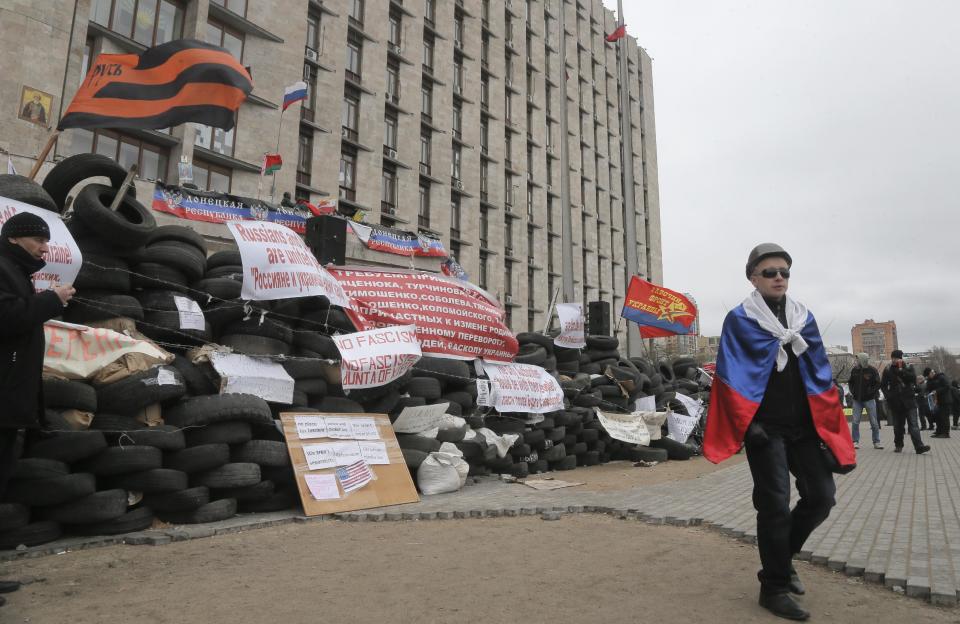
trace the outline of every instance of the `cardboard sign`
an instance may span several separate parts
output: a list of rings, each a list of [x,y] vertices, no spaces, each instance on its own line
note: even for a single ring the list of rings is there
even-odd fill
[[[584,329],[585,322],[581,303],[559,303],[555,305],[561,332],[554,340],[554,345],[566,348],[582,348],[586,346]]]
[[[544,413],[563,410],[563,391],[557,380],[544,369],[538,366],[523,364],[492,364],[488,362],[483,366],[493,388],[494,407],[501,412],[517,412]]]
[[[45,209],[35,207],[16,200],[0,196],[0,226],[13,216],[22,212],[27,212],[38,216],[44,220],[50,229],[49,251],[45,257],[46,265],[43,269],[32,276],[34,287],[37,292],[47,290],[56,284],[71,284],[75,281],[83,260],[81,252],[71,234],[58,214]]]
[[[431,405],[405,407],[393,424],[394,431],[401,433],[419,433],[440,427],[447,421],[445,417],[449,402]]]
[[[667,422],[669,431],[668,438],[684,444],[699,421],[699,417],[688,416],[670,411],[667,416]]]
[[[230,222],[226,225],[237,242],[243,266],[243,277],[242,298],[252,300],[269,300],[322,295],[328,297],[331,304],[347,308],[351,305],[348,298],[338,283],[320,264],[298,234],[283,225],[260,221]]]
[[[341,383],[345,390],[376,387],[385,385],[404,375],[422,356],[416,333],[416,327],[412,325],[385,328],[350,334],[339,335],[333,339],[341,355]]]
[[[610,436],[615,439],[630,443],[648,446],[650,441],[650,433],[642,417],[643,412],[636,412],[629,414],[606,413],[596,408],[598,420]]]
[[[221,377],[221,394],[234,393],[251,394],[272,402],[288,404],[293,400],[294,380],[279,363],[267,358],[261,358],[222,352],[213,352],[210,356],[211,363]]]
[[[197,302],[191,299],[180,296],[174,296],[174,301],[179,313],[179,319],[180,329],[187,330],[205,330],[205,319],[202,310]]]
[[[401,504],[419,502],[419,497],[387,414],[325,414],[285,412],[280,417],[298,488],[306,515],[312,516]],[[376,430],[377,440],[344,440],[314,437],[315,429],[311,429],[310,439],[302,440],[298,433],[306,422],[303,418],[325,418],[325,424],[347,422],[346,431],[369,435],[371,421]],[[317,451],[313,447],[322,447],[324,451]],[[324,466],[311,469],[311,459],[314,466]]]

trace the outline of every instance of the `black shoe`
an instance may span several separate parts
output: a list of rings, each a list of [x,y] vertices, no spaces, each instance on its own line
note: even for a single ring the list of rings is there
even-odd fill
[[[759,599],[759,605],[779,617],[787,619],[800,621],[809,619],[810,613],[801,607],[790,595],[785,593],[777,594],[765,594],[761,592]]]
[[[916,449],[916,453],[919,455],[927,452],[931,450],[931,447],[928,445],[922,445],[922,446]]]
[[[18,581],[0,580],[0,594],[5,593],[9,593],[18,590],[22,584]]]
[[[897,446],[894,450],[895,453],[902,453],[903,449],[903,447],[901,446]]]
[[[6,602],[6,598],[5,598],[2,596],[0,596],[0,606],[3,606]]]
[[[790,580],[788,586],[789,592],[798,595],[805,595],[805,588],[798,575],[797,571],[791,566]]]

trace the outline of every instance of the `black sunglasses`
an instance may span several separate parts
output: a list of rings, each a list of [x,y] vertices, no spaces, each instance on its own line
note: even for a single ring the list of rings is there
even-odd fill
[[[776,277],[778,273],[785,279],[790,279],[790,268],[767,268],[759,272],[761,276],[768,279],[772,279]]]

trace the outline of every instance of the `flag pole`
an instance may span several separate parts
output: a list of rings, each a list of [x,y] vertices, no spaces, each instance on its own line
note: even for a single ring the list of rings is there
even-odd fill
[[[550,306],[546,317],[546,321],[542,333],[547,334],[550,324],[552,320],[553,311],[558,297],[560,292],[560,288],[557,288],[552,298]]]
[[[276,152],[274,152],[279,154],[281,137],[283,117],[285,110],[286,109],[282,109],[281,112],[276,145]],[[275,203],[276,181],[276,171],[271,173],[272,178],[271,189],[271,203]]]
[[[258,201],[261,199],[261,195],[263,179],[265,170],[266,158],[267,153],[265,151],[263,163],[261,165],[261,169],[260,174],[258,179],[257,196]]]
[[[29,179],[34,180],[39,171],[56,142],[60,133],[60,130],[54,130],[49,136],[46,144],[39,155],[28,177]]]

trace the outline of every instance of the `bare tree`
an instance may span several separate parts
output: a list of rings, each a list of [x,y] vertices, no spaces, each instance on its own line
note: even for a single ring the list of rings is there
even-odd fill
[[[930,349],[930,354],[927,360],[932,367],[939,372],[943,372],[950,380],[960,379],[960,364],[957,356],[951,353],[944,346],[935,346]]]

